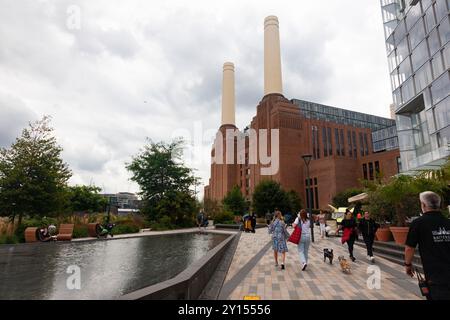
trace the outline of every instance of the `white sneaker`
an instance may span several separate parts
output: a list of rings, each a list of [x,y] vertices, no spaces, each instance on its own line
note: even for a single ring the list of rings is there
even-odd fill
[[[370,257],[370,261],[373,262],[375,261],[375,259],[372,255],[372,257]]]
[[[367,260],[371,261],[371,258],[368,254],[367,259]]]

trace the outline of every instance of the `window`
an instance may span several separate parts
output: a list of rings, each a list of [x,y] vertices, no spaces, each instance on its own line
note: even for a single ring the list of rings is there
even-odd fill
[[[363,164],[363,174],[364,180],[367,180],[368,179],[367,164]]]
[[[414,48],[424,39],[425,35],[425,30],[424,25],[421,18],[421,20],[411,29],[410,34],[410,42],[412,50]]]
[[[335,133],[336,149],[336,153],[339,157],[341,154],[341,149],[340,142],[339,129],[335,128]]]
[[[357,158],[357,147],[356,138],[356,134],[353,130],[352,134],[353,146],[353,152],[354,158]]]
[[[316,127],[314,126],[312,126],[312,149],[313,159],[317,159],[317,155],[316,150],[317,152],[317,147],[316,143],[317,139],[316,140],[317,134]]]
[[[333,152],[332,145],[332,141],[331,128],[327,128],[328,130],[327,139],[328,137],[328,151],[330,156],[332,156]]]
[[[347,135],[349,150],[349,156],[352,157],[353,155],[353,149],[352,142],[351,133],[350,131],[346,132],[348,133]]]
[[[405,103],[412,99],[414,97],[415,93],[414,82],[414,78],[410,78],[403,84],[402,89],[402,93],[403,103]]]
[[[322,141],[323,145],[324,157],[327,157],[328,155],[327,138],[327,131],[325,127],[323,127],[322,130]]]
[[[439,31],[441,42],[442,44],[446,44],[449,40],[450,42],[450,24],[448,16],[446,19],[442,20],[440,24]]]
[[[438,104],[436,106],[434,110],[434,117],[436,121],[436,130],[439,130],[449,125],[450,123],[450,97],[448,97],[443,101],[442,101]]]
[[[359,136],[360,148],[360,154],[362,158],[364,155],[364,147],[363,136],[362,132],[359,132]]]
[[[375,161],[375,166],[376,178],[379,178],[380,176],[381,171],[380,170],[380,165],[379,161]]]
[[[369,155],[369,151],[368,138],[367,133],[364,133],[364,138],[365,154],[366,156]]]
[[[415,83],[417,91],[418,92],[422,91],[432,80],[432,75],[430,63],[427,62],[427,63],[422,66],[416,73],[415,78]]]
[[[450,85],[449,74],[450,73],[446,72],[441,77],[434,81],[431,90],[433,104],[437,104],[440,101],[447,96],[450,91]]]
[[[429,57],[427,45],[427,41],[424,40],[414,49],[411,57],[413,69],[415,71],[419,69],[428,59]],[[407,69],[403,70],[407,79],[408,75]]]
[[[448,10],[446,0],[436,0],[435,7],[435,11],[437,22],[441,21],[441,20],[444,16],[448,15]]]
[[[443,67],[442,56],[440,52],[438,52],[433,58],[431,61],[432,66],[433,70],[434,78],[436,78],[440,76],[444,70]]]
[[[428,42],[430,51],[430,55],[432,56],[439,50],[441,46],[440,41],[438,34],[438,28],[435,28],[430,34],[428,38]]]
[[[433,7],[430,7],[426,12],[425,18],[425,22],[427,29],[428,34],[433,28],[436,24],[436,20],[435,19]]]
[[[342,129],[340,129],[340,136],[341,140],[340,138],[341,148],[341,155],[344,156],[345,156],[345,147],[344,134],[344,130]]]
[[[397,52],[398,62],[402,62],[409,54],[409,50],[407,40],[407,38],[405,38],[398,44],[397,48]]]
[[[411,6],[406,17],[406,24],[408,29],[412,29],[411,28],[418,20],[421,17],[422,13],[420,4],[418,4],[414,6]],[[419,21],[419,25],[421,22],[422,21]]]
[[[315,208],[318,209],[319,209],[319,197],[318,192],[318,188],[317,186],[314,188],[315,192]]]
[[[371,161],[369,164],[369,178],[370,180],[374,180],[374,169],[373,164]]]

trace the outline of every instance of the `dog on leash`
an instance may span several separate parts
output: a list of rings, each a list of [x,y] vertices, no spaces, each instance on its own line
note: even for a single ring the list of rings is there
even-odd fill
[[[332,250],[325,248],[327,249],[323,249],[324,258],[324,262],[326,262],[326,259],[329,259],[329,263],[332,264],[334,258],[333,249],[330,249]]]
[[[350,263],[343,257],[345,256],[339,256],[339,258],[338,258],[341,268],[344,273],[349,274],[351,273],[351,268]]]

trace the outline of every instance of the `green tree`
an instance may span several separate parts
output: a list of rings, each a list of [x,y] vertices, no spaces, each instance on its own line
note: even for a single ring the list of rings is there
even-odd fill
[[[82,212],[80,211],[89,212],[100,212],[104,211],[108,203],[108,199],[100,195],[99,192],[102,190],[98,187],[94,186],[73,186],[68,188],[70,205],[72,211]]]
[[[264,216],[268,212],[273,212],[277,208],[283,213],[291,212],[291,204],[288,196],[279,183],[269,180],[264,180],[257,185],[253,194],[253,199],[252,204],[254,212],[260,217]]]
[[[338,208],[341,207],[346,207],[350,204],[348,202],[348,198],[349,198],[364,192],[362,189],[352,188],[345,190],[336,194],[333,198],[332,200],[333,206]]]
[[[243,215],[245,211],[247,211],[248,210],[246,201],[242,194],[241,190],[238,186],[234,186],[232,190],[229,191],[222,201],[225,209],[226,210],[232,213],[236,216],[237,215]]]
[[[127,164],[127,168],[132,174],[131,180],[138,183],[141,190],[140,194],[144,201],[143,213],[147,215],[150,221],[157,221],[164,216],[169,216],[174,223],[180,223],[186,215],[193,215],[198,208],[196,204],[195,196],[192,187],[199,184],[197,182],[198,178],[194,176],[193,171],[185,166],[181,161],[183,142],[182,140],[176,140],[170,143],[161,142],[157,143],[150,141],[146,144],[141,152],[132,159],[131,163]]]
[[[62,149],[57,143],[56,139],[53,135],[53,130],[50,126],[50,117],[46,116],[40,120],[29,124],[29,125],[9,148],[0,148],[0,214],[9,216],[13,222],[17,216],[20,226],[23,216],[27,215],[35,217],[41,217],[47,215],[54,215],[67,208],[67,194],[66,190],[67,182],[71,175],[68,165],[61,158]]]
[[[213,219],[215,219],[216,216],[221,213],[221,207],[218,201],[213,199],[209,199],[205,198],[203,201],[203,208],[206,214],[207,215],[211,217]]]
[[[297,213],[302,209],[303,205],[301,199],[296,191],[292,190],[290,190],[287,194],[289,200],[291,213],[292,212],[295,215]]]

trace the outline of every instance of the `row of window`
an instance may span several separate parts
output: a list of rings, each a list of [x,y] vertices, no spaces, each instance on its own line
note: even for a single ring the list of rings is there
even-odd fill
[[[318,184],[318,180],[315,176],[315,178],[308,179],[305,179],[305,195],[307,208],[318,209],[319,209],[319,201]]]
[[[364,180],[374,180],[379,178],[381,170],[380,169],[380,165],[379,161],[375,161],[375,162],[364,163],[362,166],[363,170],[363,174]]]
[[[344,129],[334,128],[334,132],[335,148],[333,148],[332,137],[333,132],[331,127],[322,127],[322,137],[323,157],[333,156],[334,149],[337,156],[346,156],[346,144],[344,132]],[[358,152],[357,136],[355,131],[347,130],[347,145],[348,155],[351,157],[357,158]],[[320,159],[321,155],[319,143],[319,130],[317,126],[312,126],[312,151],[313,159]],[[359,132],[359,153],[361,157],[369,155],[370,151],[369,146],[369,138],[367,133]]]

